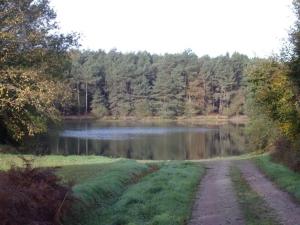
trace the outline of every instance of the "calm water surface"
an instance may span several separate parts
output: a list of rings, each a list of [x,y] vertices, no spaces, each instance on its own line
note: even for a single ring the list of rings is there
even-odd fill
[[[244,134],[244,127],[239,125],[191,125],[174,123],[146,123],[124,122],[101,122],[88,120],[90,121],[66,121],[61,128],[52,128],[48,135],[43,141],[48,149],[48,153],[55,154],[71,155],[76,154],[91,154],[115,157],[121,157],[137,159],[172,160],[195,159],[202,159],[220,156],[229,156],[243,154],[246,150],[246,142]]]

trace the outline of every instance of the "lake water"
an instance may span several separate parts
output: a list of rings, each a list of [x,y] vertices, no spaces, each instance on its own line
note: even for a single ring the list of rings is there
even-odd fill
[[[90,154],[114,157],[121,157],[137,159],[170,160],[197,159],[203,159],[221,156],[230,156],[242,154],[246,151],[246,142],[244,134],[244,127],[240,125],[197,125],[179,124],[174,122],[170,123],[150,123],[128,122],[100,122],[90,120],[86,121],[65,121],[62,127],[51,129],[47,137],[43,139],[43,143],[47,146],[48,151],[45,153],[56,154],[71,155],[75,154],[77,155]]]

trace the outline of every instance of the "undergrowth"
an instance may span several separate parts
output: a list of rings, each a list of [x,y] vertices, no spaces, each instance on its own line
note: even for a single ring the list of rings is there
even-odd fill
[[[7,225],[24,225],[28,224],[41,225],[61,225],[61,219],[70,208],[75,199],[72,196],[72,191],[70,186],[62,185],[59,178],[52,169],[32,168],[30,163],[26,160],[26,164],[23,168],[17,167],[13,167],[9,170],[5,172],[0,172],[0,224]]]

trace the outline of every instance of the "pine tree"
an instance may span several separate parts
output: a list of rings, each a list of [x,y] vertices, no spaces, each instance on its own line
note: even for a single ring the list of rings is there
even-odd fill
[[[108,111],[105,104],[106,100],[104,95],[97,89],[93,96],[93,99],[91,104],[92,112],[97,118],[101,118],[108,115]]]

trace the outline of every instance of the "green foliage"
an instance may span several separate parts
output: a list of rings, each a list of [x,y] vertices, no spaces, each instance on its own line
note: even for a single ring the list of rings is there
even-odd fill
[[[235,167],[231,168],[231,175],[235,190],[237,194],[238,200],[244,215],[246,225],[277,225],[281,224],[276,220],[276,215],[274,211],[270,208],[268,206],[266,202],[254,191],[251,188],[247,182],[242,176],[241,172]]]
[[[134,111],[136,115],[136,116],[141,117],[145,117],[150,116],[152,115],[150,102],[145,99],[146,100],[141,100],[136,102],[135,104],[135,108]]]
[[[288,150],[299,150],[299,145],[297,141],[300,133],[300,117],[295,86],[289,76],[290,71],[288,69],[285,64],[271,59],[267,60],[257,60],[247,69],[248,81],[248,96],[247,106],[251,120],[248,127],[249,139],[252,145],[259,149],[270,150],[265,147],[272,147],[276,140],[282,136],[290,142],[292,147],[293,148]],[[276,150],[282,151],[285,149],[277,149]]]
[[[300,177],[299,173],[294,172],[285,166],[271,161],[271,159],[270,155],[263,155],[265,156],[256,157],[255,162],[262,171],[274,182],[281,188],[289,193],[293,196],[298,200],[300,201]]]
[[[49,6],[48,0],[29,0],[19,1],[5,0],[0,2],[0,74],[1,78],[0,85],[0,129],[1,141],[11,139],[19,142],[27,136],[31,136],[45,131],[47,127],[47,122],[57,120],[58,113],[55,108],[56,103],[56,99],[62,96],[62,84],[56,84],[54,78],[62,77],[63,73],[69,66],[67,51],[76,41],[73,35],[69,35],[65,36],[57,33],[57,26],[54,20],[56,16],[54,12]]]
[[[228,115],[229,116],[239,115],[243,115],[245,111],[245,105],[246,101],[245,100],[245,92],[244,88],[240,88],[239,90],[234,93],[231,94],[230,99],[230,104],[224,110],[224,114]]]
[[[50,8],[48,0],[26,0],[22,1],[4,0],[0,4],[1,13],[0,26],[1,27],[0,38],[1,43],[0,48],[0,67],[1,69],[9,67],[18,68],[37,68],[47,74],[59,76],[65,69],[68,64],[66,60],[67,56],[66,50],[71,46],[75,44],[76,40],[73,35],[67,35],[65,36],[57,33],[57,25],[55,22],[56,13]]]
[[[272,144],[279,155],[283,156],[282,161],[292,167],[299,168],[299,148],[300,144],[298,140],[300,136],[300,122],[299,93],[300,81],[299,77],[300,67],[300,38],[299,34],[300,30],[300,0],[293,0],[296,17],[295,27],[290,31],[290,40],[289,47],[283,50],[281,54],[281,61],[274,59],[256,59],[249,67],[247,72],[248,104],[249,114],[251,118],[250,133],[252,138],[252,142],[256,143],[259,148],[263,148]],[[283,145],[278,143],[286,143]]]
[[[273,60],[259,60],[248,69],[248,84],[249,96],[253,101],[254,106],[274,123],[275,127],[279,130],[281,134],[291,139],[296,138],[300,130],[298,105],[293,84],[288,77],[288,69],[282,64]]]
[[[242,89],[244,84],[243,83],[244,69],[250,60],[246,56],[235,53],[231,56],[227,55],[214,58],[206,57],[199,58],[190,51],[186,51],[180,54],[166,54],[162,56],[152,55],[146,52],[130,53],[124,54],[112,49],[110,52],[106,53],[102,51],[92,52],[88,51],[84,52],[73,51],[71,55],[73,60],[70,78],[76,91],[77,98],[73,100],[73,113],[96,108],[96,105],[103,105],[104,101],[109,114],[115,117],[126,116],[158,116],[170,118],[184,115],[191,116],[207,113],[217,113],[229,115],[235,115],[244,114],[244,101]],[[98,98],[98,90],[101,94],[102,102],[95,103],[94,98]]]
[[[200,110],[198,105],[195,103],[189,100],[187,100],[185,104],[184,113],[185,116],[190,117],[197,116],[195,115],[199,114],[200,111],[201,113],[201,110]]]
[[[92,112],[95,116],[100,118],[108,115],[108,111],[105,105],[105,96],[102,95],[99,90],[97,90],[94,95],[93,98],[91,108],[92,106]]]
[[[290,77],[296,85],[297,87],[297,91],[299,94],[300,80],[300,75],[299,77],[300,71],[300,1],[298,0],[293,0],[294,12],[296,19],[294,26],[291,30],[289,35],[290,39],[289,47],[284,51],[282,52],[283,58],[286,62],[290,69]]]
[[[256,104],[254,100],[248,92],[247,94],[246,109],[251,120],[247,123],[246,128],[246,134],[248,138],[249,142],[249,144],[252,148],[251,151],[258,151],[256,150],[264,151],[270,147],[279,135],[279,132],[274,123],[271,119],[269,119],[262,109]]]
[[[272,144],[276,139],[278,135],[278,133],[275,126],[273,122],[268,119],[264,114],[258,113],[256,115],[252,116],[250,121],[249,122],[246,127],[246,132],[247,138],[250,142],[249,145],[252,149],[249,150],[253,151],[261,150],[263,151],[272,145]]]
[[[58,95],[55,83],[50,81],[36,72],[36,71],[20,69],[7,69],[2,71],[0,85],[0,129],[3,129],[8,135],[16,140],[20,140],[27,136],[31,136],[38,133],[44,132],[47,128],[46,124],[49,119],[53,121],[58,120],[58,113],[53,106],[53,102],[57,99]]]

